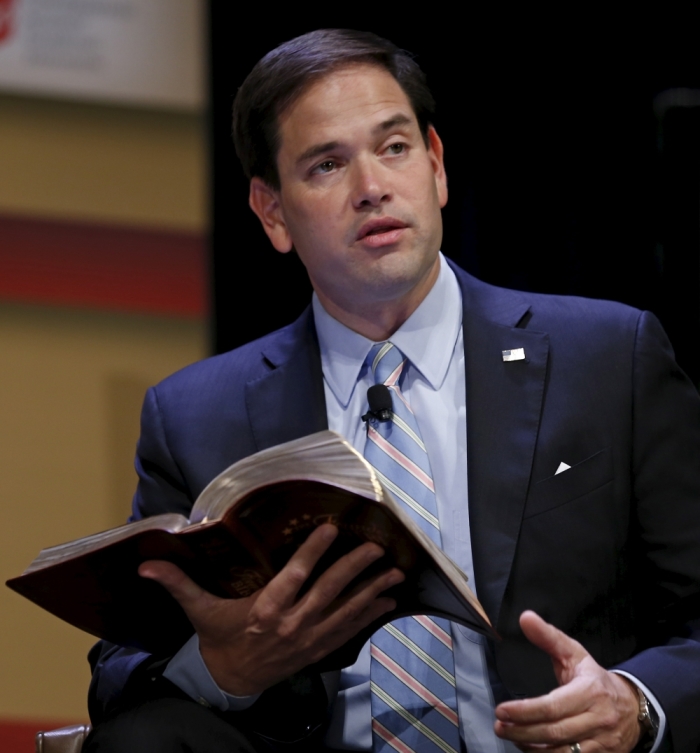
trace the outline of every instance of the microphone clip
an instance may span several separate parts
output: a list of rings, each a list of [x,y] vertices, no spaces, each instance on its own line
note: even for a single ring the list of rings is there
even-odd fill
[[[369,411],[362,416],[362,420],[366,422],[374,420],[382,422],[390,421],[392,417],[393,413],[392,411],[383,409],[379,411]]]
[[[370,387],[367,392],[367,396],[369,405],[369,411],[362,416],[362,420],[366,422],[373,420],[381,422],[391,421],[393,413],[393,406],[391,393],[388,387],[383,384],[377,384]]]

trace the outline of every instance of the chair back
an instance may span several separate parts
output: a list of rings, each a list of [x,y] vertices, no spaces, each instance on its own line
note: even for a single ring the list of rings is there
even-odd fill
[[[38,732],[36,736],[36,753],[81,753],[84,742],[91,728],[90,725],[75,725],[54,730]]]

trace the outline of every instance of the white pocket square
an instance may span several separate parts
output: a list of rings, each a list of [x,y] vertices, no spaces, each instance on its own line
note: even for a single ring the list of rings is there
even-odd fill
[[[568,464],[562,461],[559,465],[554,475],[557,475],[571,468],[572,467]]]

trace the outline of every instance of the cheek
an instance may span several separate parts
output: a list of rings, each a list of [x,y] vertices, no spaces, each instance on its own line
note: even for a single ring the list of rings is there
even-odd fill
[[[351,221],[348,217],[347,204],[340,192],[335,190],[306,190],[288,194],[284,201],[285,222],[298,250],[302,246],[311,250],[316,247],[326,251],[331,247],[345,244]]]
[[[421,209],[427,208],[425,202],[429,200],[435,201],[437,190],[435,176],[429,165],[422,164],[411,166],[411,169],[404,173],[402,182],[401,193],[408,198],[418,203],[416,208]]]
[[[307,191],[289,204],[289,213],[293,220],[297,226],[307,226],[312,227],[319,224],[320,218],[329,216],[332,210],[332,204],[329,200],[328,196],[318,192]]]
[[[303,211],[299,211],[290,215],[287,226],[294,245],[298,254],[305,266],[314,268],[318,268],[326,264],[324,257],[328,255],[330,248],[335,244],[336,235],[333,229],[333,223],[322,208],[305,207]]]
[[[344,236],[343,228],[345,227],[342,209],[330,202],[317,202],[312,206],[305,207],[303,214],[298,215],[298,222],[302,231],[311,243],[328,245],[338,243]]]
[[[314,232],[314,225],[317,214],[312,206],[307,203],[294,202],[294,203],[289,202],[284,209],[285,221],[290,232],[295,239],[299,242],[306,236]]]

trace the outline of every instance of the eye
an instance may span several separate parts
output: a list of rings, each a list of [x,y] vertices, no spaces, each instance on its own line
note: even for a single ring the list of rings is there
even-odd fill
[[[388,152],[393,155],[398,155],[404,153],[406,150],[406,145],[401,142],[397,142],[387,147]]]
[[[313,168],[312,173],[317,174],[324,174],[332,172],[336,168],[337,164],[334,160],[325,160]]]

